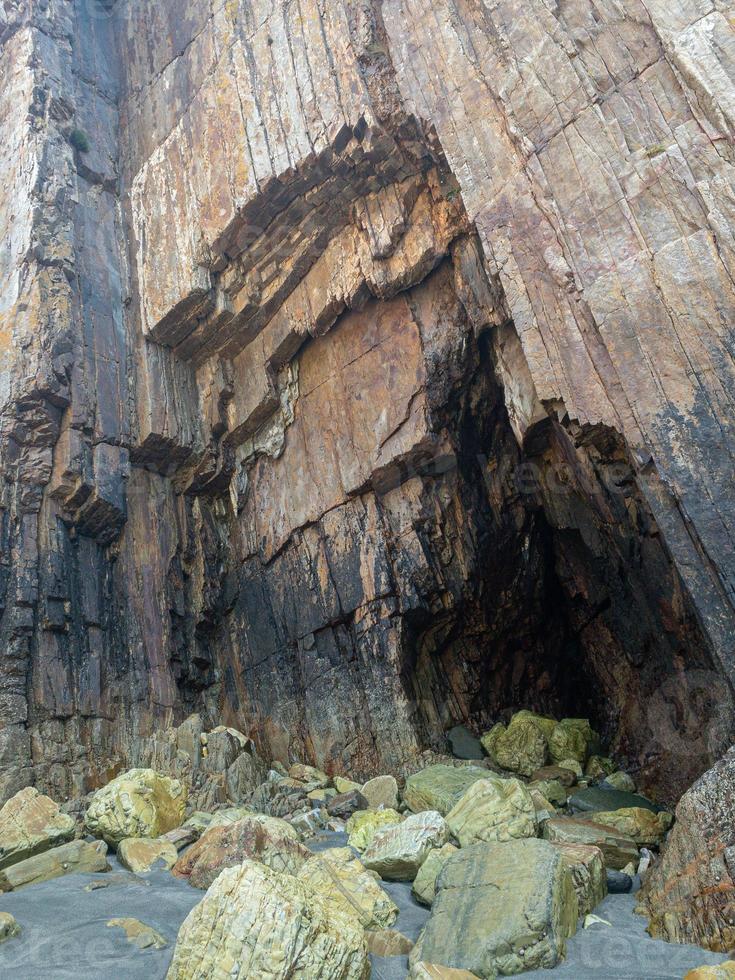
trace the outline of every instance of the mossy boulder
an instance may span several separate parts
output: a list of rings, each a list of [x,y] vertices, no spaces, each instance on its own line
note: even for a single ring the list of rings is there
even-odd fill
[[[650,810],[639,807],[631,807],[605,812],[595,812],[589,814],[589,818],[597,823],[611,827],[634,840],[638,846],[656,847],[662,843],[672,825],[673,819],[672,814],[663,811],[655,813]]]

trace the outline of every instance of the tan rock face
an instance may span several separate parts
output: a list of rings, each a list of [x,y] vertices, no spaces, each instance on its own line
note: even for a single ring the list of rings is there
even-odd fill
[[[68,841],[73,837],[76,829],[74,819],[60,812],[58,805],[51,799],[38,793],[35,789],[29,788],[19,792],[0,809],[0,870]]]
[[[272,871],[261,864],[245,860],[241,865],[223,871],[200,903],[191,912],[180,929],[167,980],[213,979],[224,974],[237,980],[259,976],[298,980],[368,980],[370,968],[362,927],[356,918],[340,912],[305,883],[289,875]]]

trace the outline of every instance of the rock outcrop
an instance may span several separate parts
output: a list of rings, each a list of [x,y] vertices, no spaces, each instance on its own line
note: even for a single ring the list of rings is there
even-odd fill
[[[641,910],[649,917],[649,932],[655,937],[673,942],[697,944],[719,952],[727,952],[735,948],[735,815],[732,804],[735,787],[735,747],[683,795],[676,810],[676,821],[661,856],[645,877],[640,899]]]
[[[514,703],[555,715],[587,713],[640,786],[672,800],[732,742],[735,614],[733,346],[735,303],[732,21],[724,1],[632,0],[627,5],[506,0],[480,6],[409,0],[303,0],[298,4],[86,0],[53,5],[6,0],[0,11],[0,240],[0,755],[0,803],[31,784],[59,799],[84,796],[127,767],[158,767],[150,752],[166,754],[165,773],[200,771],[199,801],[243,803],[258,783],[258,758],[300,762],[360,779],[402,769],[459,724],[484,733]],[[194,713],[222,730],[226,769],[210,768],[208,742],[192,753],[157,737]],[[547,736],[552,760],[585,757],[580,733],[568,728]],[[534,739],[511,749],[523,771],[539,759]],[[252,737],[255,752],[235,751],[229,728]]]

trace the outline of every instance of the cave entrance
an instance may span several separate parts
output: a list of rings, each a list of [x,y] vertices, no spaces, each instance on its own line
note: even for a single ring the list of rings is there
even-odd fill
[[[443,529],[445,534],[471,537],[473,562],[448,609],[414,615],[410,685],[426,742],[439,750],[443,741],[435,735],[461,722],[478,734],[522,707],[560,717],[587,717],[601,734],[605,748],[657,798],[671,802],[726,749],[731,695],[725,681],[716,673],[688,597],[636,479],[621,435],[603,427],[583,431],[552,412],[531,422],[519,446],[509,412],[498,352],[513,326],[483,333],[478,340],[478,367],[459,414],[457,468],[454,490],[462,501],[462,512],[472,515],[471,527]]]

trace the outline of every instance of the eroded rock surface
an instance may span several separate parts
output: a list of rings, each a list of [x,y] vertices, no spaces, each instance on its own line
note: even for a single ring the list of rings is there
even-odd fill
[[[265,2],[90,3],[5,3],[0,21],[0,237],[9,245],[0,264],[0,704],[0,802],[31,784],[59,799],[85,795],[130,766],[158,768],[190,787],[198,805],[248,802],[264,757],[367,778],[402,769],[459,724],[484,733],[507,705],[524,703],[557,716],[585,709],[644,791],[655,785],[672,800],[732,741],[735,631],[733,280],[733,23],[724,0],[616,5],[504,0],[480,8],[439,0],[427,9],[412,0],[305,0],[284,9]],[[578,733],[548,735],[552,759],[586,756]],[[199,712],[208,742],[157,737]]]

